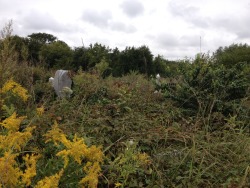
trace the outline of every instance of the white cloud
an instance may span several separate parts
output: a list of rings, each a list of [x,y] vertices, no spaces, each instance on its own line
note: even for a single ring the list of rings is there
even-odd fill
[[[121,7],[124,13],[128,16],[132,18],[137,16],[141,15],[144,11],[143,3],[139,2],[141,1],[135,0],[125,0],[121,5]]]
[[[100,12],[95,10],[85,10],[82,17],[84,21],[88,22],[94,25],[101,27],[106,27],[108,26],[108,22],[112,19],[112,15],[110,11],[104,10]]]
[[[117,31],[127,33],[132,33],[136,32],[137,28],[132,25],[128,25],[122,22],[118,22],[114,21],[115,22],[111,22],[110,25],[110,29],[113,31]]]
[[[64,0],[0,0],[0,25],[1,29],[10,19],[13,19],[14,25],[14,32],[22,37],[37,32],[46,32],[54,35],[72,46],[81,46],[83,40],[84,46],[97,42],[102,43],[111,47],[117,47],[123,50],[127,46],[136,46],[147,45],[155,55],[159,54],[172,59],[184,57],[194,57],[200,50],[200,36],[202,40],[202,52],[214,51],[220,46],[225,46],[234,43],[246,43],[250,44],[250,36],[248,26],[250,22],[250,16],[249,12],[250,4],[248,0],[234,1],[236,0],[188,0],[115,0],[93,0],[89,1],[85,0],[74,0],[70,1]]]

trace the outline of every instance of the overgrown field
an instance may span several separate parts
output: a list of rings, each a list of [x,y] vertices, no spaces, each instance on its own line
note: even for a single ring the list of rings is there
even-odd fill
[[[228,68],[208,58],[197,58],[195,62],[181,64],[175,69],[176,75],[155,80],[155,76],[151,77],[133,72],[122,77],[110,77],[103,78],[98,70],[92,73],[79,69],[73,77],[73,94],[70,98],[58,99],[52,87],[48,82],[48,78],[54,75],[55,70],[43,68],[42,66],[30,66],[26,61],[18,62],[7,43],[1,50],[0,69],[0,187],[115,187],[147,187],[151,188],[176,187],[250,187],[250,92],[249,63],[240,63]]]

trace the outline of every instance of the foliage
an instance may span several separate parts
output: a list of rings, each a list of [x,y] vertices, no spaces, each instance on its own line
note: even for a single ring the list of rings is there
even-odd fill
[[[120,75],[127,74],[131,71],[138,71],[147,75],[152,73],[152,66],[153,56],[150,51],[148,47],[144,46],[142,46],[138,48],[132,47],[128,47],[123,51],[121,52],[120,57],[120,61],[122,68]]]
[[[111,163],[109,168],[109,172],[110,180],[108,180],[117,186],[115,187],[142,187],[146,185],[147,184],[149,184],[148,179],[151,175],[152,171],[151,160],[150,156],[144,152],[142,154],[137,148],[137,143],[136,143],[132,140],[129,141],[123,144],[125,145],[124,150],[124,151],[119,154],[119,156],[114,159]],[[147,177],[147,179],[144,178]]]
[[[37,64],[40,60],[39,59],[39,54],[41,49],[45,44],[49,44],[56,41],[57,39],[56,37],[50,34],[44,33],[32,33],[30,36],[29,34],[27,38],[28,42],[29,58],[29,60],[33,62],[33,64]]]
[[[248,89],[249,87],[249,83],[245,75],[244,70],[248,65],[245,63],[237,64],[230,69],[228,69],[221,65],[214,63],[210,63],[208,59],[202,59],[192,64],[188,64],[184,67],[180,68],[181,75],[178,80],[172,81],[166,83],[161,85],[161,88],[167,98],[170,98],[175,101],[178,106],[186,110],[187,115],[192,115],[201,118],[206,121],[207,127],[210,123],[211,119],[215,113],[222,113],[226,118],[230,115],[234,116],[235,115],[240,116],[240,115],[244,109],[240,108],[241,101],[243,101],[247,96]]]
[[[110,69],[109,66],[108,62],[104,59],[102,59],[101,62],[95,65],[95,70],[96,68],[97,74],[98,74],[102,76],[104,78],[108,76],[108,69]]]
[[[217,63],[222,64],[227,67],[229,68],[233,66],[238,63],[243,62],[247,62],[249,66],[250,60],[250,46],[246,44],[231,44],[233,45],[218,48],[213,55],[213,58],[215,58]]]
[[[88,65],[88,60],[87,53],[88,49],[84,47],[76,47],[75,49],[74,47],[73,54],[73,62],[72,64],[74,68],[72,69],[75,71],[76,71],[81,68],[82,69],[85,71],[89,69],[87,69]]]
[[[30,59],[20,58],[21,48],[25,48],[26,39],[11,38],[11,23],[3,31],[4,37],[1,41],[0,84],[0,187],[183,187],[250,187],[250,157],[249,152],[250,148],[249,125],[250,116],[249,79],[249,63],[237,63],[229,67],[219,63],[215,58],[204,55],[197,56],[194,61],[184,60],[177,62],[166,61],[161,55],[154,59],[147,47],[127,48],[123,51],[100,45],[73,49],[73,63],[69,65],[77,72],[73,76],[73,93],[70,98],[57,99],[53,89],[47,80],[54,73],[54,69],[47,69],[42,65]],[[59,41],[43,42],[36,41],[35,46],[39,47],[38,54],[45,48]],[[162,75],[156,83],[154,75],[159,73]],[[112,72],[106,76],[106,70]],[[58,46],[54,47],[56,53]]]
[[[41,48],[39,53],[39,57],[41,60],[46,62],[46,67],[51,68],[70,69],[73,57],[72,51],[68,45],[65,42],[61,41],[56,41],[48,44],[44,44]]]
[[[34,33],[30,35],[28,35],[29,38],[43,44],[46,44],[54,42],[57,40],[57,37],[54,36],[50,34],[44,33]]]
[[[18,117],[15,112],[0,122],[1,127],[0,142],[0,168],[1,172],[0,177],[0,185],[5,187],[29,186],[34,184],[33,180],[37,174],[37,160],[44,154],[40,151],[35,152],[33,151],[24,151],[28,144],[28,141],[32,139],[32,132],[36,127],[29,125],[22,131],[20,131],[21,124],[26,117]],[[71,156],[80,166],[83,160],[87,162],[83,169],[86,175],[80,180],[79,184],[88,186],[89,187],[96,187],[98,183],[98,177],[101,170],[100,164],[103,162],[103,154],[100,147],[93,146],[89,147],[85,144],[83,139],[78,137],[75,134],[73,141],[68,140],[64,133],[58,128],[58,124],[55,122],[51,130],[44,134],[46,139],[45,142],[53,141],[56,147],[60,144],[64,145],[66,149],[62,149],[55,155],[64,158],[64,167],[56,174],[42,179],[38,181],[36,187],[58,187],[60,178],[63,174],[64,170],[68,168]],[[19,96],[23,101],[27,101],[27,91],[18,84],[12,80],[6,82],[0,91],[1,98],[4,103],[8,96],[1,95],[11,92]],[[36,109],[38,117],[44,115],[44,108],[42,107]],[[18,161],[21,156],[22,160]]]
[[[12,21],[10,21],[10,22],[6,24],[4,28],[1,30],[0,43],[0,88],[4,83],[10,76],[15,71],[16,57],[13,46],[11,44],[12,25]]]

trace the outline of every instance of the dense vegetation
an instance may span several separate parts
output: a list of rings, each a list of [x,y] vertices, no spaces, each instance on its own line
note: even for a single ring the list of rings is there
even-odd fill
[[[72,49],[64,42],[49,34],[43,33],[34,33],[25,38],[11,35],[11,22],[1,31],[0,46],[0,182],[0,187],[116,187],[250,187],[250,74],[250,47],[246,44],[234,44],[228,47],[220,48],[211,56],[199,54],[193,61],[181,60],[177,62],[169,61],[160,56],[154,57],[147,46],[129,47],[122,51],[97,44]],[[68,99],[58,99],[48,80],[58,68],[74,70],[73,83],[73,96]],[[161,78],[155,79],[156,73],[161,73]]]

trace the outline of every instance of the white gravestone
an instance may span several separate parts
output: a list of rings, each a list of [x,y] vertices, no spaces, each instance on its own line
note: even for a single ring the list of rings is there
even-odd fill
[[[69,76],[69,72],[66,70],[57,70],[55,74],[55,76],[53,82],[53,86],[58,97],[62,98],[67,97],[69,93],[72,94],[71,86],[72,85],[72,81],[70,77]],[[67,91],[70,90],[71,92],[64,92],[66,88]]]

